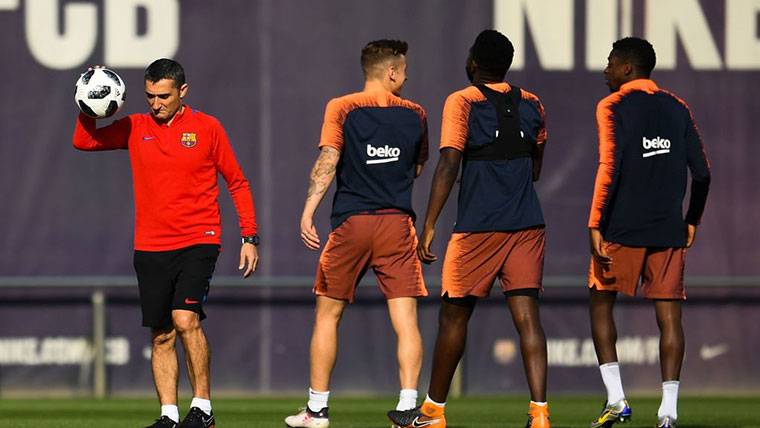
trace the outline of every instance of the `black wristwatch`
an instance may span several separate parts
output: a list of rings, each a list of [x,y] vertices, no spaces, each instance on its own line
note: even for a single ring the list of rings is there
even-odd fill
[[[259,244],[260,240],[258,235],[253,235],[251,236],[243,236],[241,240],[243,245],[247,243],[256,246],[260,245]]]

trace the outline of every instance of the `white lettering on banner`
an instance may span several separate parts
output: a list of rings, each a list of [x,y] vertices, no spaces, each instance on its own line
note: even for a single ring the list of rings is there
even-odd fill
[[[18,8],[20,0],[0,0],[0,10],[15,10]]]
[[[679,38],[691,65],[696,69],[705,70],[721,69],[722,63],[717,47],[709,28],[706,18],[698,0],[646,0],[645,36],[655,47],[657,55],[657,69],[675,69],[677,52],[676,43]]]
[[[715,345],[711,345],[703,344],[700,348],[699,354],[701,359],[705,361],[711,360],[728,353],[730,349],[729,345],[725,343]]]
[[[104,0],[104,53],[102,62],[112,67],[141,68],[158,57],[173,57],[179,46],[179,0]],[[84,2],[68,2],[62,5],[60,0],[25,0],[24,5],[24,19],[26,42],[34,59],[47,68],[60,70],[80,67],[92,56],[98,40],[98,9],[95,4]],[[19,10],[20,0],[0,0],[0,10]],[[145,34],[138,34],[138,9],[144,9],[147,23]]]
[[[93,350],[89,340],[83,337],[0,337],[0,366],[18,365],[25,366],[54,365],[78,365],[91,363],[93,359]],[[125,337],[113,337],[107,339],[105,344],[106,356],[106,363],[112,365],[126,365],[130,359],[129,351],[130,347],[129,342]]]
[[[541,67],[546,70],[571,70],[574,65],[573,56],[574,22],[574,0],[494,0],[494,28],[507,35],[515,46],[515,53],[511,69],[520,70],[524,67],[526,43],[526,20]]]
[[[133,0],[106,0],[105,7],[105,61],[109,66],[118,67],[131,67],[142,68],[148,63],[157,58],[174,56],[179,46],[179,5],[177,1]],[[143,35],[137,34],[138,25],[137,14],[138,8],[145,8],[147,17],[147,32]]]
[[[598,365],[592,338],[573,338],[553,339],[549,338],[547,342],[547,355],[548,365],[552,367],[593,367]],[[655,336],[630,336],[618,338],[617,346],[618,360],[622,363],[636,365],[653,365],[658,363],[659,353],[659,338]],[[500,339],[495,342],[493,355],[496,362],[503,365],[510,364],[515,361],[516,345],[512,339]]]
[[[726,0],[726,46],[725,59],[727,68],[738,70],[751,70],[760,68],[760,39],[758,39],[758,16],[760,12],[760,0]]]
[[[618,2],[607,0],[588,0],[586,11],[586,68],[589,70],[600,70],[604,68],[612,44],[619,36],[617,21],[618,17]]]
[[[70,3],[63,6],[63,28],[59,29],[59,14],[61,7],[58,0],[26,0],[25,5],[25,30],[27,43],[34,58],[42,65],[52,69],[66,69],[80,66],[89,58],[96,44],[97,38],[97,7],[91,4]]]
[[[696,70],[760,70],[760,39],[758,35],[760,0],[723,0],[725,14],[720,25],[713,21],[713,28],[723,28],[725,41],[723,58],[707,20],[700,0],[645,0],[643,23],[633,23],[633,0],[493,0],[493,26],[510,37],[516,48],[512,69],[521,71],[525,66],[526,50],[533,49],[542,70],[571,70],[575,68],[574,53],[577,42],[585,47],[585,68],[591,71],[599,71],[603,68],[612,43],[618,38],[631,35],[633,28],[644,28],[644,35],[656,48],[659,71],[677,69],[677,44],[682,44],[689,66]],[[179,48],[180,0],[105,0],[101,3],[93,1],[23,0],[25,41],[34,59],[44,66],[53,69],[68,69],[82,66],[93,54],[99,38],[103,38],[103,61],[93,60],[113,67],[142,68],[156,57],[173,57]],[[0,12],[21,10],[22,0],[0,0]],[[585,31],[575,29],[575,9],[580,3],[586,22]],[[143,35],[138,33],[138,10],[145,11],[146,29]],[[103,8],[104,22],[99,26],[99,3]],[[526,43],[529,30],[533,44]],[[585,42],[578,39],[585,33]]]
[[[546,70],[569,70],[573,68],[573,53],[580,31],[575,31],[573,13],[577,1],[583,1],[586,20],[585,37],[585,67],[591,71],[602,71],[613,41],[631,35],[634,27],[632,0],[494,0],[494,28],[506,34],[515,43],[515,54],[512,69],[521,71],[525,65],[526,33],[530,32],[540,68]],[[729,70],[760,70],[760,39],[758,35],[758,15],[760,11],[760,0],[725,0],[725,15],[722,27],[725,32],[725,65],[722,59],[713,34],[699,0],[645,0],[643,21],[644,36],[654,45],[657,55],[657,70],[672,70],[677,68],[677,42],[683,46],[689,65],[696,70],[715,70],[724,67]]]

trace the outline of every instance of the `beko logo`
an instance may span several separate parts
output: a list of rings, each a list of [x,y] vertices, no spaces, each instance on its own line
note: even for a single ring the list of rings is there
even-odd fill
[[[652,150],[654,151],[649,151],[642,154],[642,157],[647,158],[656,155],[668,153],[670,152],[671,143],[669,139],[664,139],[658,136],[652,139],[647,139],[646,137],[642,137],[642,145],[645,150]]]
[[[368,143],[367,148],[367,155],[371,158],[376,158],[374,159],[368,159],[365,164],[373,164],[386,163],[391,162],[398,161],[401,152],[400,148],[394,147],[389,147],[387,144],[383,147],[374,147]]]

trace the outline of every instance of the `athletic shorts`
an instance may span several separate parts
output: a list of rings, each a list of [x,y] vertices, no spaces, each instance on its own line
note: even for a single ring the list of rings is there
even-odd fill
[[[543,227],[538,227],[509,232],[453,233],[448,244],[443,267],[441,294],[454,298],[470,296],[483,297],[488,296],[495,280],[499,279],[503,291],[508,292],[519,289],[542,289],[542,282],[545,236]]]
[[[143,319],[143,327],[164,328],[172,325],[172,311],[176,309],[188,310],[198,313],[201,320],[206,317],[202,306],[207,297],[210,282],[221,247],[214,244],[200,244],[176,250],[166,251],[134,251],[134,267],[137,275]]]
[[[611,266],[605,270],[592,256],[589,272],[589,287],[605,291],[617,291],[631,296],[635,296],[641,279],[641,294],[647,299],[686,299],[683,281],[686,249],[682,248],[666,248],[628,247],[617,243],[603,242],[604,247],[612,260]]]
[[[385,210],[367,214],[352,215],[330,233],[327,243],[320,257],[315,280],[314,291],[317,295],[353,302],[356,288],[368,268],[372,268],[376,276],[379,287],[386,299],[427,296],[427,291],[424,283],[421,266],[416,253],[417,240],[415,228],[409,215],[395,210]]]

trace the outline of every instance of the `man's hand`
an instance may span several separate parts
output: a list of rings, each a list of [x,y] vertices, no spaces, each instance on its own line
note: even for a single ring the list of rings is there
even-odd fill
[[[241,245],[239,270],[245,269],[243,273],[243,277],[246,278],[252,274],[256,269],[258,262],[259,258],[256,246],[249,243],[245,243]]]
[[[320,247],[320,240],[313,222],[312,218],[308,217],[303,217],[301,220],[301,237],[302,241],[307,248],[311,250],[318,250]]]
[[[600,231],[595,228],[589,229],[590,235],[590,247],[591,253],[595,260],[605,269],[609,269],[612,263],[612,259],[607,253],[603,245],[604,241]]]
[[[426,264],[430,264],[437,261],[437,256],[431,252],[430,247],[432,243],[434,236],[435,232],[433,228],[424,228],[420,241],[417,247],[417,253],[418,257],[422,262]]]
[[[687,233],[686,248],[690,248],[693,244],[694,243],[696,234],[697,226],[692,224],[687,224]]]

